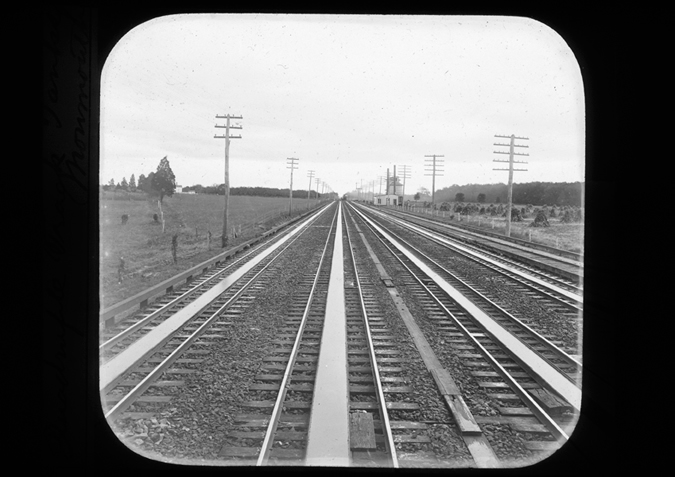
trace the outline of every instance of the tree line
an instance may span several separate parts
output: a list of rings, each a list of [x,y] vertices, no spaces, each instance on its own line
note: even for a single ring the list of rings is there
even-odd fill
[[[102,189],[108,191],[115,191],[120,190],[132,192],[145,192],[152,198],[158,198],[161,203],[165,196],[172,196],[176,189],[176,179],[166,155],[160,161],[156,171],[150,173],[146,176],[143,174],[139,175],[138,184],[133,173],[128,183],[125,176],[122,181],[116,184],[114,179],[110,179],[108,184],[102,186]]]
[[[289,188],[284,189],[264,187],[230,187],[230,195],[237,196],[250,196],[273,197],[280,197],[289,198]],[[198,185],[184,187],[182,191],[186,192],[193,191],[199,194],[209,194],[224,195],[225,191],[225,184],[215,184],[211,186],[204,186],[197,184]],[[307,198],[308,194],[308,190],[300,190],[294,189],[292,198]],[[311,190],[309,196],[310,200],[327,196],[329,194],[321,194]]]
[[[583,198],[584,182],[530,182],[526,183],[513,183],[513,203],[519,204],[573,206],[581,207]],[[498,183],[496,184],[481,184],[453,185],[435,191],[435,202],[465,202],[492,203],[507,203],[508,184]]]
[[[130,180],[126,181],[126,175],[120,182],[115,183],[114,179],[110,179],[109,183],[101,186],[104,191],[112,191],[145,192],[151,198],[156,198],[161,202],[165,196],[172,196],[176,190],[176,179],[166,155],[160,162],[155,172],[150,172],[147,176],[141,173],[137,182],[134,174],[130,175]],[[264,187],[230,187],[230,195],[237,196],[289,197],[289,188],[284,189]],[[198,185],[184,187],[183,192],[193,192],[201,194],[208,194],[225,195],[225,184],[215,184],[211,186]],[[308,198],[312,199],[323,198],[334,198],[338,195],[334,193],[320,194],[315,191],[309,191],[309,197],[307,190],[293,190],[292,198]]]

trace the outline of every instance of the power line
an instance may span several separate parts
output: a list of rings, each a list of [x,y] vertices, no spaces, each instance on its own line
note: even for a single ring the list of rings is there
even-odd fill
[[[310,203],[309,201],[311,193],[311,187],[312,179],[314,175],[315,171],[313,170],[309,170],[308,172],[309,182],[308,193],[307,200],[308,198],[307,207],[309,210]],[[318,195],[318,190],[317,193]]]
[[[437,158],[443,158],[443,155],[425,155],[425,157],[433,159],[424,159],[427,163],[431,162],[432,169],[424,169],[433,174],[425,174],[425,176],[432,175],[432,205],[435,200],[435,178],[438,172],[445,172],[437,169]],[[438,161],[438,162],[442,163],[444,160]],[[426,167],[430,164],[425,164]]]
[[[239,136],[230,136],[230,129],[242,129],[241,125],[230,125],[230,119],[243,119],[243,117],[230,115],[227,115],[216,115],[216,119],[226,119],[226,125],[215,125],[216,128],[226,128],[225,135],[214,135],[214,138],[225,139],[225,155],[224,178],[225,182],[224,187],[225,198],[224,205],[223,221],[222,248],[226,247],[228,243],[227,224],[228,220],[229,198],[229,151],[230,139],[242,138]]]
[[[289,217],[292,213],[292,206],[293,184],[293,170],[297,169],[296,164],[297,158],[287,158],[287,168],[291,169],[290,183],[289,194]]]
[[[404,180],[403,181],[403,197],[405,197],[405,190],[406,178],[410,178],[410,170],[408,165],[402,165],[398,167],[404,168],[403,169],[403,174],[402,176]]]
[[[499,135],[495,135],[495,137],[502,138],[506,138],[510,139],[510,144],[494,143],[495,146],[504,146],[509,147],[509,152],[499,151],[493,151],[494,153],[501,154],[509,154],[509,160],[503,160],[493,159],[493,162],[509,162],[509,169],[492,169],[494,170],[509,171],[508,181],[507,204],[507,208],[506,215],[507,219],[505,236],[510,237],[511,227],[512,192],[513,178],[513,171],[527,171],[527,169],[514,169],[513,167],[514,163],[528,163],[524,161],[515,161],[513,156],[530,156],[526,153],[520,153],[514,152],[514,148],[517,147],[528,148],[528,146],[515,144],[515,139],[524,140],[529,140],[529,138],[523,137],[518,137],[514,135],[507,136]]]

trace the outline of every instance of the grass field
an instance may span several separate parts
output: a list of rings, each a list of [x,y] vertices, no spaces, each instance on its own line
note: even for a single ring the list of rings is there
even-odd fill
[[[583,253],[584,223],[562,223],[560,217],[552,218],[548,216],[549,227],[529,227],[534,219],[535,214],[531,214],[520,222],[511,222],[511,237],[527,240],[533,242],[579,253]],[[478,226],[487,230],[504,234],[506,226],[506,217],[483,215],[469,215],[461,217],[461,222],[474,226]],[[437,212],[439,218],[444,218],[451,223],[457,223],[459,214],[451,212]],[[449,216],[454,214],[455,219],[450,221]],[[517,205],[520,209],[523,206]]]
[[[149,201],[144,194],[118,193],[107,193],[100,199],[99,231],[100,295],[102,308],[107,307],[225,251],[221,247],[224,200],[222,196],[199,194],[178,194],[164,199],[162,206],[166,228],[162,233],[162,224],[153,220],[153,214],[160,215],[157,201]],[[289,202],[287,198],[231,196],[229,203],[228,226],[230,230],[229,246],[235,246],[288,219]],[[293,213],[297,215],[308,210],[308,200],[293,198]],[[125,261],[124,279],[118,283],[118,267],[121,256]],[[177,263],[173,264],[172,251],[172,238],[177,235]],[[121,218],[124,213],[129,216],[127,223],[123,226]],[[317,206],[317,200],[309,200],[309,206]],[[208,231],[212,234],[209,248]],[[236,232],[236,238],[232,232],[233,227]]]

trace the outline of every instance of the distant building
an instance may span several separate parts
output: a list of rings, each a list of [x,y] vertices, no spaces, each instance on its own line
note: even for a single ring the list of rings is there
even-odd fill
[[[180,185],[176,185],[175,193],[182,193],[182,186]]]
[[[392,194],[387,195],[375,196],[374,199],[373,204],[379,206],[385,206],[389,205],[396,206],[401,206],[403,203],[403,196],[396,195]]]

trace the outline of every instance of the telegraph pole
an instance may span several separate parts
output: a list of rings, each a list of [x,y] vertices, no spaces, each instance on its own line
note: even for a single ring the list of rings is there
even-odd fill
[[[296,164],[297,158],[287,158],[287,168],[291,169],[290,183],[289,198],[289,216],[292,215],[292,206],[293,184],[293,169],[297,169]]]
[[[410,178],[410,170],[408,165],[400,165],[402,166],[398,166],[403,169],[403,174],[402,176],[404,180],[403,181],[403,195],[405,201],[405,190],[406,178]]]
[[[228,114],[223,116],[219,115],[215,115],[217,119],[226,119],[226,125],[215,125],[216,128],[225,128],[226,130],[225,135],[214,135],[214,138],[225,139],[225,155],[224,178],[225,197],[223,219],[222,248],[226,247],[228,243],[227,225],[228,219],[229,197],[229,151],[230,139],[241,138],[241,136],[230,136],[230,129],[242,129],[241,125],[230,125],[230,119],[244,119],[240,116],[233,116]]]
[[[424,169],[433,173],[424,175],[426,176],[432,175],[432,205],[435,200],[435,178],[438,172],[444,172],[441,170],[437,170],[437,158],[443,158],[443,155],[426,155],[424,156],[433,159],[425,159],[426,163],[431,163],[433,169]],[[442,160],[438,162],[443,162]],[[430,164],[425,164],[428,165]]]
[[[311,191],[311,187],[312,179],[314,175],[315,170],[309,170],[308,173],[309,181],[308,194],[307,199],[308,197],[307,208],[309,209]]]
[[[507,218],[505,235],[510,238],[511,228],[512,193],[513,177],[513,171],[527,171],[527,169],[514,169],[513,167],[514,163],[528,163],[524,161],[514,161],[514,156],[530,156],[526,153],[517,153],[513,151],[515,147],[529,148],[527,145],[519,145],[515,144],[515,139],[524,140],[529,140],[529,138],[523,137],[518,137],[514,135],[507,136],[497,135],[494,137],[510,139],[510,144],[494,143],[495,146],[509,146],[509,152],[499,151],[494,151],[494,153],[503,154],[509,154],[509,160],[502,160],[494,159],[493,162],[509,162],[509,169],[492,169],[495,170],[509,171],[508,179],[507,206],[506,216]]]

